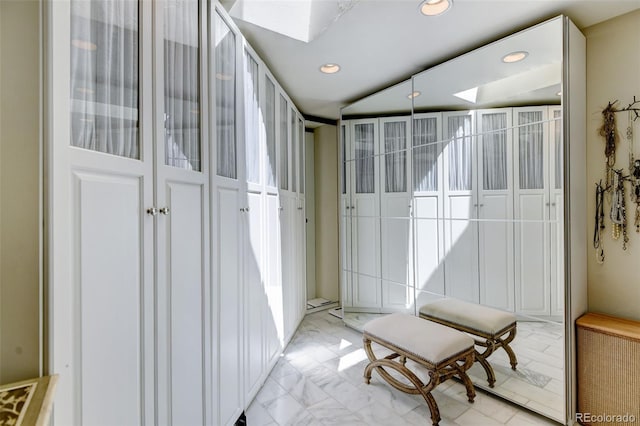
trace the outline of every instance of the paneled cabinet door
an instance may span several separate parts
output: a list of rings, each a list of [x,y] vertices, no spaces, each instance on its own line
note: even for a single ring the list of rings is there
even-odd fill
[[[515,207],[514,211],[515,225],[515,257],[516,311],[523,314],[548,316],[550,312],[550,246],[549,239],[550,235],[548,223],[550,202],[549,183],[549,147],[547,113],[547,107],[514,108],[514,189]]]
[[[549,125],[550,191],[550,235],[551,283],[551,317],[562,317],[564,310],[564,264],[563,260],[564,246],[564,225],[563,221],[564,215],[564,186],[563,167],[564,159],[562,106],[551,106],[548,112]]]
[[[212,139],[216,141],[211,163],[213,188],[211,201],[212,237],[216,243],[213,247],[212,263],[214,300],[218,308],[213,320],[218,344],[217,349],[214,394],[218,406],[216,424],[233,425],[243,410],[243,355],[244,351],[243,326],[244,322],[243,259],[244,254],[243,229],[245,218],[242,214],[246,206],[244,165],[241,161],[244,148],[239,142],[238,129],[240,102],[236,94],[240,92],[238,72],[241,68],[241,50],[239,44],[240,36],[215,8],[211,8],[211,23],[213,43],[209,47],[213,62],[210,80],[215,107],[212,111]]]
[[[341,283],[341,301],[343,307],[353,307],[352,284],[352,269],[351,262],[352,255],[351,204],[351,195],[352,191],[351,170],[353,166],[353,158],[350,146],[350,123],[344,120],[340,125],[340,207],[340,263],[341,273],[340,277]]]
[[[421,113],[413,115],[411,164],[413,197],[412,212],[414,227],[415,273],[415,295],[417,308],[445,294],[444,259],[445,252],[444,239],[443,152],[444,147],[442,135],[442,113]]]
[[[446,252],[445,263],[445,295],[452,297],[473,302],[479,302],[478,274],[478,265],[477,202],[477,186],[475,169],[477,161],[474,114],[470,112],[447,112],[443,114],[444,166],[444,206],[445,248]]]
[[[510,311],[514,311],[513,222],[513,164],[512,109],[476,110],[478,157],[477,167],[479,254],[479,279],[480,303]]]
[[[351,207],[352,227],[352,265],[353,307],[380,309],[381,305],[380,254],[380,221],[379,198],[379,170],[377,158],[378,154],[378,119],[370,120],[355,120],[351,122],[351,147],[354,163],[351,172],[351,179],[354,184]]]
[[[386,311],[408,311],[413,308],[413,259],[411,223],[410,161],[411,121],[410,117],[379,118],[379,136],[380,203],[381,255],[382,309]]]

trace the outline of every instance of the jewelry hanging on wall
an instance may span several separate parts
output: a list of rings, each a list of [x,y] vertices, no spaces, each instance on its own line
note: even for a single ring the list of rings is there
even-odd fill
[[[605,228],[604,221],[604,197],[605,189],[602,185],[602,181],[596,184],[596,194],[595,224],[593,242],[593,246],[596,251],[596,258],[598,263],[602,264],[605,258],[602,238],[601,237]]]
[[[616,144],[619,138],[616,128],[615,105],[618,101],[617,100],[613,102],[609,102],[606,108],[602,111],[603,123],[599,130],[599,134],[605,138],[605,159],[606,187],[612,187],[613,167],[615,163],[615,158]]]
[[[626,250],[629,239],[628,240],[626,221],[626,206],[624,190],[624,178],[622,175],[622,169],[618,170],[613,170],[613,177],[612,196],[610,218],[612,222],[612,238],[616,241],[622,234],[623,238],[623,250]]]
[[[631,190],[630,197],[632,202],[636,202],[635,211],[634,224],[637,232],[640,233],[640,159],[635,159],[634,152],[633,123],[634,121],[631,110],[628,114],[628,128],[627,126],[626,136],[629,143],[629,170],[630,174],[629,178],[631,182]]]

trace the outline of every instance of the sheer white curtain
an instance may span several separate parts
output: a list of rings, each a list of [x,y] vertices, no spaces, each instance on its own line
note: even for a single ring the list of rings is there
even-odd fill
[[[198,0],[171,0],[164,8],[164,73],[165,165],[197,171],[201,171],[200,122],[200,86],[199,57],[200,51],[198,30],[199,26],[199,7]]]
[[[280,95],[280,103],[279,107],[280,113],[279,121],[280,143],[280,164],[279,168],[280,184],[280,188],[286,190],[289,188],[289,158],[288,151],[289,147],[288,128],[288,104],[284,96]]]
[[[298,142],[297,129],[296,124],[297,124],[295,111],[292,107],[290,114],[290,123],[291,145],[291,164],[292,172],[291,191],[296,193],[297,183],[297,169],[296,165],[297,157]]]
[[[272,186],[276,186],[276,135],[275,112],[275,85],[267,76],[266,80],[265,91],[265,109],[264,113],[266,137],[267,159],[266,170],[267,180],[267,185]]]
[[[369,123],[365,124],[356,124],[354,127],[355,160],[356,184],[356,193],[374,193],[375,189],[374,140],[374,124]]]
[[[562,128],[562,110],[556,110],[552,113],[554,114],[552,123],[554,127],[555,155],[555,189],[562,189],[563,177],[563,152],[562,145],[563,147]]]
[[[304,122],[300,119],[298,119],[299,148],[298,150],[299,156],[299,177],[300,183],[299,192],[304,195],[305,189],[305,172],[304,174],[305,166],[305,157],[304,159],[305,152],[304,148],[305,144],[305,135]]]
[[[542,111],[532,111],[530,112],[519,112],[518,129],[519,139],[519,179],[520,189],[544,189],[544,184],[543,167],[544,163],[543,152],[543,134]]]
[[[234,34],[217,12],[213,11],[214,42],[215,96],[216,136],[217,175],[236,179],[237,177],[236,118],[236,56],[235,52],[236,46],[236,40]]]
[[[483,190],[503,190],[508,188],[508,181],[507,166],[508,162],[507,153],[507,116],[505,112],[501,113],[482,114],[482,154],[483,176]]]
[[[258,65],[248,52],[245,51],[244,93],[245,127],[245,154],[246,176],[247,181],[253,183],[260,183],[260,142],[259,138],[260,134],[259,102]]]
[[[342,156],[341,161],[342,159],[342,180],[341,184],[342,188],[342,194],[346,194],[347,182],[348,177],[346,172],[347,170],[347,163],[346,140],[346,126],[342,125],[341,128],[341,138],[340,140]]]
[[[71,0],[71,86],[71,145],[78,147],[131,158],[140,158],[139,139],[139,99],[138,2],[134,0],[97,0],[93,1]]]
[[[405,121],[399,122],[385,122],[383,127],[384,137],[385,165],[385,192],[389,193],[396,192],[406,192],[407,188],[406,157],[406,147],[407,131]]]
[[[463,116],[454,116],[448,117],[448,130],[449,140],[448,144],[449,166],[449,190],[472,190],[472,164],[473,156],[471,116],[465,115]]]
[[[437,120],[434,116],[427,118],[416,118],[413,122],[413,149],[412,153],[413,163],[413,181],[414,191],[437,191],[438,187],[438,162],[439,144],[437,140]]]

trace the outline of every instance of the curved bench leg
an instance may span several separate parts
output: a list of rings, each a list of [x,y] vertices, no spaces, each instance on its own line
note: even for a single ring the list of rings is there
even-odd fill
[[[500,344],[509,356],[510,363],[512,370],[516,370],[517,363],[517,359],[515,353],[509,345],[510,342],[514,340],[516,333],[516,328],[514,327],[510,332],[507,338],[503,341],[499,340]]]
[[[484,342],[476,340],[476,345],[478,345],[486,348],[484,352],[480,353],[476,348],[475,351],[475,359],[478,361],[485,371],[487,375],[487,379],[489,387],[493,388],[496,380],[495,374],[493,369],[487,359],[495,350],[495,346],[493,340],[488,340]]]
[[[472,382],[466,373],[466,372],[473,364],[475,360],[475,356],[468,356],[465,362],[462,366],[456,364],[453,366],[457,371],[457,375],[462,381],[466,389],[467,393],[468,401],[473,404],[476,393]]]
[[[429,408],[432,422],[434,426],[438,425],[441,418],[438,406],[431,392],[439,383],[439,374],[434,371],[429,371],[430,381],[426,385],[410,370],[405,365],[406,359],[403,355],[400,361],[393,361],[387,358],[377,360],[371,348],[371,341],[365,338],[364,343],[364,348],[370,361],[371,361],[365,368],[364,375],[366,384],[370,384],[371,372],[375,369],[385,381],[395,388],[403,392],[411,394],[420,394],[425,400]],[[409,380],[414,387],[411,387],[399,381],[388,373],[385,369],[385,367],[395,370]]]

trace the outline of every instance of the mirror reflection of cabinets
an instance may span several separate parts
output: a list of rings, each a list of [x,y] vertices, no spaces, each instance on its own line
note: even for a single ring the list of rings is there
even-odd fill
[[[546,106],[421,113],[409,116],[348,120],[342,121],[345,150],[343,204],[352,226],[351,281],[345,288],[345,306],[384,312],[411,310],[415,300],[420,305],[443,295],[529,315],[561,316],[562,264],[552,254],[562,247],[562,234],[556,220],[562,217],[561,146],[561,106]],[[415,281],[412,267],[413,259],[417,260]]]
[[[584,207],[585,185],[584,117],[579,104],[584,98],[584,38],[566,17],[558,17],[412,76],[414,77],[343,108],[341,126],[341,274],[342,302],[346,322],[367,320],[367,315],[400,312],[416,314],[422,305],[444,298],[459,299],[517,313],[518,334],[512,345],[523,360],[513,372],[504,354],[496,352],[490,361],[498,373],[495,388],[488,388],[480,373],[470,370],[476,385],[564,423],[575,410],[572,390],[564,385],[574,380],[572,356],[568,364],[563,354],[572,352],[573,330],[568,326],[586,307],[585,298]],[[500,60],[508,53],[522,50],[528,53],[520,63],[504,63]]]

